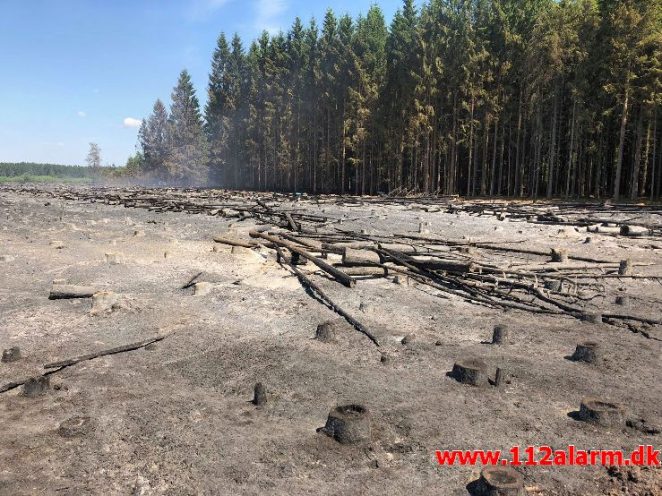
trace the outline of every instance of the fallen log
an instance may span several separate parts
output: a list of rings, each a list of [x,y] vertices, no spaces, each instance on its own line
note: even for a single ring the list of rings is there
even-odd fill
[[[288,262],[291,269],[297,276],[302,285],[314,294],[334,311],[340,315],[356,329],[360,332],[368,337],[376,346],[380,346],[378,339],[363,325],[333,301],[322,289],[303,273],[289,260]],[[276,245],[276,249],[279,255],[280,260],[285,261],[287,260],[278,245]]]
[[[213,238],[214,242],[227,245],[234,246],[238,246],[248,248],[252,248],[258,245],[256,243],[252,243],[248,241],[238,240],[240,239],[233,238],[226,236],[220,235]]]
[[[167,336],[161,335],[150,339],[130,344],[120,346],[68,359],[43,365],[45,369],[59,369],[71,366],[81,362],[86,361],[105,356],[136,350],[144,347],[150,344],[161,341]]]
[[[384,277],[388,275],[388,271],[387,267],[383,266],[348,266],[334,265],[338,268],[349,275],[355,277]]]
[[[370,250],[359,250],[351,248],[345,248],[342,258],[343,265],[352,266],[362,266],[379,265],[381,261],[378,253]]]
[[[355,281],[353,278],[324,261],[312,255],[303,249],[291,242],[282,239],[278,237],[252,230],[249,235],[254,238],[261,238],[272,243],[274,245],[286,248],[291,252],[303,257],[312,262],[339,282],[344,285],[351,288],[355,286]]]
[[[64,299],[89,298],[93,296],[96,291],[94,288],[87,286],[81,286],[65,284],[53,284],[49,296],[49,300]]]

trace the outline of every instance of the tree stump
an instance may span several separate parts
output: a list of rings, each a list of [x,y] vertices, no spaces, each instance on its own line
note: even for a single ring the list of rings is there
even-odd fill
[[[600,347],[598,343],[594,342],[586,342],[577,344],[576,349],[574,353],[571,357],[571,360],[576,361],[580,361],[588,363],[594,363],[598,361],[600,353]]]
[[[621,261],[620,260],[618,274],[623,276],[630,275],[632,272],[632,266],[633,268],[632,262],[630,259],[626,259]]]
[[[329,413],[326,424],[321,430],[341,444],[359,444],[371,441],[371,415],[368,409],[361,405],[352,404],[334,407]]]
[[[22,390],[23,395],[27,397],[36,397],[45,394],[50,388],[50,380],[48,376],[38,376],[40,377],[29,378],[24,384]]]
[[[267,401],[267,394],[266,389],[262,383],[259,382],[254,385],[254,394],[252,402],[255,406],[260,406],[264,405]]]
[[[562,285],[562,281],[556,280],[548,280],[550,281],[545,281],[544,286],[544,288],[550,291],[557,292],[561,291]]]
[[[332,321],[327,321],[318,325],[316,331],[315,339],[322,342],[327,343],[337,342],[336,328],[336,324]]]
[[[615,300],[616,305],[622,306],[626,306],[629,302],[629,300],[628,296],[624,295],[619,295],[621,296],[617,296]]]
[[[579,418],[583,421],[595,424],[601,427],[620,427],[625,425],[625,409],[623,405],[612,401],[595,398],[584,398],[580,405]]]
[[[580,317],[582,321],[583,321],[595,324],[601,324],[602,322],[602,316],[600,313],[594,312],[584,312],[586,313],[582,313]]]
[[[505,466],[487,466],[481,470],[481,475],[479,480],[476,494],[483,496],[520,496],[525,494],[524,487],[524,481],[521,474],[511,467]]]
[[[509,330],[508,326],[503,324],[499,324],[494,327],[493,331],[492,344],[499,345],[508,343],[509,334]]]
[[[60,436],[65,438],[80,437],[87,435],[93,430],[94,426],[93,420],[89,417],[83,416],[76,416],[71,418],[70,418],[61,423],[57,431]]]
[[[487,366],[482,360],[470,358],[461,360],[454,364],[451,374],[458,382],[475,386],[480,386],[487,383]]]
[[[17,361],[22,358],[21,351],[19,347],[13,347],[3,351],[2,357],[1,361],[4,363],[8,363]]]
[[[556,248],[551,250],[551,258],[552,262],[559,263],[563,263],[568,261],[568,254],[567,250],[559,248]]]

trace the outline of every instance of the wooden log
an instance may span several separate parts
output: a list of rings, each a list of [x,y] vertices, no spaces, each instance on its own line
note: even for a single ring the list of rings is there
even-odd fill
[[[271,242],[275,245],[286,248],[293,253],[297,253],[301,256],[312,262],[339,282],[350,288],[355,286],[355,280],[345,273],[322,260],[312,255],[293,243],[271,235],[254,231],[250,231],[250,236],[256,238],[261,238]]]
[[[342,264],[349,266],[362,266],[379,265],[381,261],[378,253],[370,250],[359,250],[346,247],[344,250],[342,257]]]
[[[258,245],[257,243],[249,241],[245,241],[230,237],[222,235],[218,235],[213,238],[214,242],[227,245],[234,246],[238,246],[248,248],[252,248]]]
[[[81,286],[66,284],[53,284],[52,288],[49,295],[50,300],[62,299],[91,298],[94,294],[96,292],[94,288],[87,286]]]
[[[385,266],[344,266],[335,264],[334,266],[342,270],[348,275],[354,277],[384,277],[388,276],[388,268]]]
[[[620,234],[624,236],[634,237],[643,236],[650,234],[650,230],[646,227],[633,225],[622,225],[620,228]]]

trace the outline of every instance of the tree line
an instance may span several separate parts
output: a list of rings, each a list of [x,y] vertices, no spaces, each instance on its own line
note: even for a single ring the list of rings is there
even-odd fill
[[[56,178],[88,178],[92,177],[92,170],[87,167],[74,165],[64,165],[39,163],[21,162],[19,163],[0,163],[0,177],[38,176],[48,176]]]
[[[418,9],[412,0],[405,0],[388,27],[378,5],[356,19],[327,10],[320,27],[314,19],[305,25],[298,17],[286,33],[263,34],[246,48],[237,34],[229,40],[221,33],[212,58],[205,107],[201,108],[188,72],[182,70],[169,109],[159,99],[139,131],[139,154],[131,158],[131,171],[163,183],[319,193],[375,194],[381,192],[414,192],[476,196],[660,198],[662,183],[662,0],[430,0]]]

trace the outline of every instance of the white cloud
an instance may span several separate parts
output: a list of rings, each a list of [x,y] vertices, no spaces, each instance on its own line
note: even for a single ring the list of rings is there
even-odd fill
[[[78,111],[77,114],[79,117],[84,118],[87,116],[86,112],[82,111]]]
[[[201,20],[205,20],[208,15],[216,11],[231,1],[232,0],[192,0],[188,12],[189,19],[196,21]]]
[[[136,119],[131,117],[125,117],[123,121],[123,126],[126,128],[136,128],[141,126],[142,122],[140,119]]]
[[[287,10],[288,4],[286,0],[257,0],[255,4],[255,10],[256,14],[255,27],[260,31],[265,30],[273,34],[277,32],[282,28],[279,26],[278,17]]]

